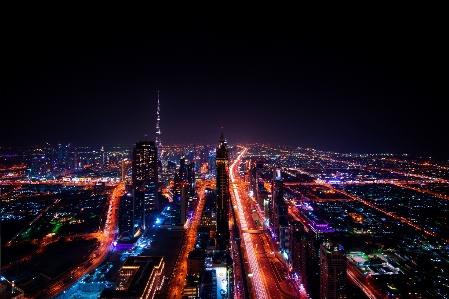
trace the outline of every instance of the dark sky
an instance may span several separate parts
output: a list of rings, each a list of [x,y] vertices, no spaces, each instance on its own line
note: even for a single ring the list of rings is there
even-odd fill
[[[275,5],[268,1],[263,6],[231,7],[213,7],[205,14],[200,6],[155,5],[144,9],[107,11],[83,9],[59,9],[58,13],[40,7],[35,10],[3,12],[1,68],[1,145],[29,145],[60,142],[81,145],[131,144],[139,140],[154,140],[158,91],[160,91],[162,144],[186,143],[216,144],[222,131],[229,143],[252,142],[266,142],[342,152],[367,153],[393,152],[449,158],[448,131],[448,98],[447,23],[440,15],[416,9],[411,15],[398,11],[378,15],[361,13],[329,16]]]

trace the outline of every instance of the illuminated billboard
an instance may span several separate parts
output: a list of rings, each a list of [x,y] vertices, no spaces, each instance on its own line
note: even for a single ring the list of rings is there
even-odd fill
[[[225,266],[218,265],[220,266],[213,266],[213,270],[215,270],[216,274],[217,298],[223,299],[228,297],[228,280],[226,268]]]

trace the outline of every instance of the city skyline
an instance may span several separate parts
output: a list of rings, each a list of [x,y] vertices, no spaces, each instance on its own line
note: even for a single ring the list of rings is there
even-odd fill
[[[327,20],[295,15],[275,6],[272,14],[263,9],[257,13],[249,11],[226,18],[224,12],[190,18],[177,9],[170,13],[157,6],[147,17],[143,12],[106,17],[86,12],[81,20],[75,15],[24,14],[18,17],[21,23],[5,33],[7,43],[2,56],[2,89],[1,146],[32,145],[61,142],[80,145],[133,144],[137,141],[155,140],[159,90],[160,94],[160,131],[163,145],[187,143],[214,144],[222,131],[230,144],[257,142],[315,148],[319,150],[351,153],[403,153],[449,159],[449,147],[444,140],[448,127],[442,102],[447,99],[447,62],[443,45],[441,20],[436,16],[432,21],[405,17],[376,19],[363,16],[342,20],[335,17]]]
[[[144,164],[126,163],[129,150],[84,153],[78,156],[80,163],[76,171],[56,176],[72,164],[56,163],[57,169],[40,168],[53,159],[55,152],[42,149],[45,160],[29,159],[36,151],[25,151],[29,155],[7,156],[14,163],[2,173],[2,236],[6,246],[2,246],[2,273],[10,281],[16,282],[18,291],[32,298],[47,297],[66,291],[60,298],[84,297],[89,298],[106,295],[114,290],[142,291],[135,276],[120,270],[127,267],[130,258],[163,257],[164,264],[155,279],[143,278],[154,287],[147,291],[160,291],[162,298],[177,298],[201,285],[205,297],[211,292],[223,294],[225,285],[234,286],[235,295],[246,293],[241,298],[282,298],[288,294],[296,298],[318,297],[320,293],[336,293],[335,286],[350,298],[384,298],[391,295],[412,298],[439,298],[447,293],[447,231],[448,170],[445,166],[424,161],[366,155],[352,156],[265,145],[229,146],[235,154],[229,167],[232,202],[229,221],[230,234],[232,267],[223,267],[223,256],[212,254],[211,232],[219,228],[220,213],[214,213],[214,208],[219,209],[220,182],[228,181],[220,175],[220,164],[227,155],[224,151],[225,140],[222,134],[216,153],[209,147],[182,146],[166,148],[171,165],[163,171],[161,181],[163,204],[152,212],[146,230],[130,243],[113,242],[118,235],[124,241],[132,236],[119,234],[121,220],[129,217],[130,213],[120,213],[121,209],[129,210],[131,180],[148,172]],[[176,182],[186,172],[183,153],[196,153],[198,165],[197,187],[192,199],[192,213],[184,226],[174,225],[170,218],[178,212],[175,200],[177,191]],[[199,272],[204,270],[204,278],[190,284],[178,283]],[[28,250],[42,249],[28,261],[20,257]],[[58,262],[75,254],[81,258],[76,264]],[[189,254],[198,247],[206,252],[198,260]],[[210,280],[215,270],[218,288],[211,288]],[[29,283],[36,280],[36,275],[21,275],[35,272],[42,273],[40,283]],[[156,158],[155,141],[150,141],[151,157]],[[58,156],[57,161],[66,161],[63,150]],[[317,251],[327,238],[331,243]],[[162,274],[166,277],[163,284],[158,279]],[[217,162],[215,172],[208,168]],[[194,259],[199,265],[190,267]],[[41,173],[31,176],[36,169]],[[241,282],[245,276],[248,283]],[[180,166],[175,165],[179,157]]]

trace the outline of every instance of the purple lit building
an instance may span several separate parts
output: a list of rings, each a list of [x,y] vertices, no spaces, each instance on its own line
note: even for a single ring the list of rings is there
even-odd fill
[[[303,250],[304,250],[303,256],[305,260],[305,269],[301,269],[301,274],[302,280],[311,298],[320,298],[320,246],[327,240],[329,236],[334,230],[329,225],[327,221],[320,219],[311,219],[308,225],[304,227],[304,233],[305,237]]]

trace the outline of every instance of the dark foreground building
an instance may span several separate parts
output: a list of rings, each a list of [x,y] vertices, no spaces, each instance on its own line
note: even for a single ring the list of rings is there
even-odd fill
[[[124,298],[133,299],[150,298],[154,298],[158,290],[162,289],[164,268],[165,265],[163,257],[159,256],[129,256],[120,269],[120,280],[119,284],[115,290],[111,289],[104,289],[100,296],[101,299]]]
[[[218,145],[216,152],[216,246],[217,250],[225,250],[228,248],[230,235],[229,230],[229,202],[230,198],[229,185],[229,161],[227,143],[222,133]]]

